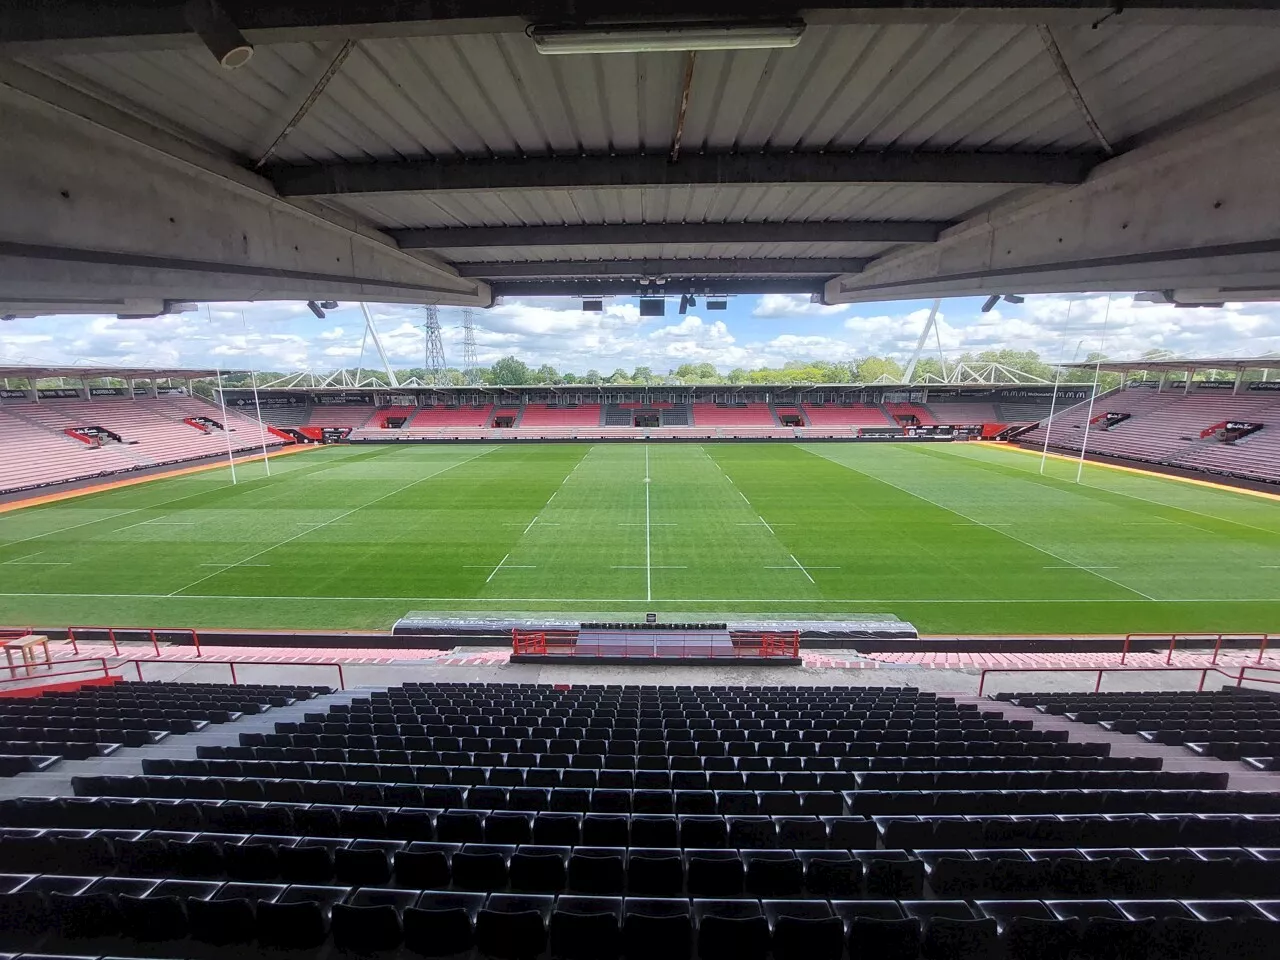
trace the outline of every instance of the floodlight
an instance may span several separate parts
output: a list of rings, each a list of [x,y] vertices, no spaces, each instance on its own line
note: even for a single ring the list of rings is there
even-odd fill
[[[603,299],[584,299],[582,302],[582,310],[585,312],[603,312]]]
[[[325,319],[326,315],[320,304],[313,300],[309,300],[306,304],[309,310],[319,319]]]
[[[988,313],[997,305],[1000,300],[1000,295],[990,295],[981,307],[981,313]]]
[[[660,317],[665,316],[665,298],[657,297],[639,299],[639,308],[640,316],[645,317]]]

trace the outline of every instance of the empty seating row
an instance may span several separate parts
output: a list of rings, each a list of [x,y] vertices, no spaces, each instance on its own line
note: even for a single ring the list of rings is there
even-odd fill
[[[1236,791],[1222,773],[1164,770],[1157,759],[1116,757],[1108,744],[1074,743],[1031,722],[913,690],[575,687],[425,684],[372,693],[226,744],[207,744],[194,759],[146,758],[141,775],[74,777],[74,797],[0,801],[0,862],[13,874],[0,885],[0,947],[96,955],[125,953],[129,941],[175,941],[142,952],[210,960],[212,940],[255,948],[451,955],[472,951],[501,960],[609,960],[626,955],[773,960],[979,960],[1192,957],[1270,955],[1280,880],[1280,790]]]
[[[396,784],[569,788],[639,791],[727,791],[742,790],[771,791],[920,790],[1104,788],[1153,789],[1225,789],[1228,774],[1218,772],[1114,770],[1003,770],[993,769],[845,771],[712,771],[678,770],[668,774],[658,771],[571,769],[566,754],[560,760],[544,766],[417,766],[410,764],[346,763],[239,760],[143,760],[143,773],[174,776],[322,781],[354,781]],[[558,755],[528,755],[531,762],[548,760]],[[645,787],[636,786],[646,773],[656,774]]]
[[[0,491],[15,490],[221,454],[230,447],[236,450],[281,444],[281,439],[268,434],[264,437],[259,423],[228,409],[225,414],[213,405],[197,398],[168,396],[156,398],[75,400],[62,399],[10,405],[0,412],[0,447],[17,452],[0,463]],[[66,430],[93,426],[102,427],[123,438],[124,444],[110,442],[99,448],[67,435]],[[207,417],[222,423],[226,430],[207,431],[184,421],[194,417]]]
[[[1034,749],[1003,752],[1000,745],[930,744],[939,749],[933,754],[903,750],[879,752],[874,744],[866,744],[867,750],[846,754],[823,750],[830,745],[820,744],[816,753],[799,750],[773,755],[715,749],[718,745],[701,746],[692,754],[601,754],[580,752],[572,754],[568,766],[577,769],[639,770],[656,776],[665,771],[778,771],[947,770],[1160,770],[1164,760],[1159,757],[1116,757],[1081,754],[1060,755]],[[372,736],[373,747],[350,745],[347,737],[336,736],[331,746],[198,746],[197,755],[199,759],[369,763],[426,765],[507,766],[523,752],[531,753],[542,768],[562,766],[562,757],[546,758],[520,741],[515,752],[450,749],[405,749],[417,745],[412,738]],[[273,735],[295,741],[314,738],[303,736]],[[166,772],[158,766],[153,772]]]
[[[305,688],[270,685],[239,686],[212,685],[193,694],[190,685],[166,683],[127,684],[125,689],[100,688],[78,691],[45,692],[30,698],[16,698],[0,707],[0,753],[15,758],[8,766],[17,774],[33,768],[30,757],[49,756],[79,760],[108,755],[122,746],[137,747],[155,743],[169,735],[197,732],[211,723],[232,722],[245,713],[259,713],[274,706],[286,706],[300,699],[310,699],[326,688]]]
[[[922,895],[926,884],[938,896],[1040,896],[1055,892],[1075,896],[1267,896],[1280,886],[1280,848],[1045,848],[841,849],[570,845],[516,843],[411,841],[385,839],[143,831],[46,831],[9,828],[0,833],[0,851],[7,869],[20,873],[52,872],[291,882],[445,888],[488,891],[627,893],[663,896],[873,897]]]
[[[368,805],[401,805],[540,811],[686,814],[840,815],[846,813],[873,815],[1085,813],[1177,812],[1269,813],[1280,811],[1280,793],[1184,789],[1014,789],[851,791],[684,791],[476,786],[420,786],[415,784],[234,778],[92,776],[72,778],[77,795],[153,798],[185,798]]]
[[[1139,735],[1146,741],[1169,745],[1186,745],[1192,752],[1224,760],[1245,760],[1250,766],[1264,770],[1280,769],[1280,697],[1269,692],[1227,687],[1215,692],[1177,692],[1081,694],[1000,694],[995,697],[1083,723],[1094,723],[1113,732]]]
[[[875,847],[878,836],[886,847],[1113,847],[1126,845],[1208,847],[1269,845],[1280,835],[1280,814],[1207,814],[1173,813],[987,815],[983,814],[921,816],[902,814],[866,816],[760,815],[664,815],[470,810],[203,800],[104,798],[16,798],[0,802],[0,827],[215,830],[237,833],[302,834],[458,842],[547,843],[565,845],[648,846],[853,847]],[[674,835],[679,843],[658,842]]]
[[[154,945],[190,940],[215,946],[250,945],[280,950],[315,950],[331,939],[338,949],[363,954],[406,949],[417,956],[444,957],[477,952],[497,960],[522,960],[548,955],[569,960],[646,960],[656,955],[682,960],[824,960],[875,956],[891,960],[940,960],[1096,958],[1234,957],[1246,960],[1271,956],[1280,904],[1273,900],[1054,900],[988,901],[895,899],[867,901],[626,897],[452,892],[293,884],[234,883],[46,875],[7,878],[2,900],[22,905],[22,924],[11,932],[17,942],[62,944],[79,949],[126,935]]]

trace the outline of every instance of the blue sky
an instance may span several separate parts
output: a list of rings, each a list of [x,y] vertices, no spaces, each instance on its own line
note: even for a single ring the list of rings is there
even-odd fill
[[[610,299],[603,314],[582,313],[577,300],[547,298],[508,302],[475,313],[480,362],[487,364],[510,353],[535,366],[548,362],[562,371],[611,370],[646,365],[661,374],[685,362],[711,362],[723,370],[814,359],[841,360],[876,355],[909,356],[931,305],[927,300],[836,306],[813,304],[804,296],[731,297],[728,311],[708,313],[702,300],[682,318],[673,299],[664,318],[641,318],[634,299]],[[364,318],[357,303],[343,303],[320,321],[301,303],[221,303],[201,306],[197,312],[146,320],[120,320],[112,316],[41,317],[0,323],[0,360],[7,362],[214,366],[232,369],[325,371],[358,362]],[[1143,303],[1118,295],[1030,296],[1023,305],[1004,304],[982,315],[980,297],[944,300],[940,313],[943,350],[949,355],[1002,347],[1037,350],[1047,360],[1070,359],[1099,349],[1115,359],[1135,358],[1145,349],[1163,348],[1182,356],[1254,355],[1280,349],[1280,304],[1229,305],[1221,309],[1183,309]],[[422,309],[408,305],[369,305],[394,365],[419,366],[423,352]],[[461,365],[460,309],[440,308],[448,363]]]

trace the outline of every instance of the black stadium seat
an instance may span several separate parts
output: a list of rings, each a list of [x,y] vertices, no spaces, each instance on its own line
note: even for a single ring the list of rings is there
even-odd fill
[[[451,957],[474,950],[489,960],[705,960],[859,960],[1075,960],[1270,956],[1280,924],[1280,790],[1233,791],[1220,774],[1163,770],[1158,758],[1124,756],[1123,747],[1074,741],[1000,713],[909,688],[629,687],[435,683],[372,692],[241,737],[238,745],[202,744],[195,759],[143,757],[142,774],[74,777],[75,798],[0,798],[0,913],[0,952],[87,955],[203,956],[202,949],[366,954]],[[1194,718],[1210,744],[1247,742],[1243,722],[1266,714],[1263,695],[1210,695],[1237,723],[1221,741],[1210,719]],[[1143,703],[1097,714],[1167,737],[1178,728],[1167,703]],[[260,710],[309,691],[237,691],[237,705]],[[1068,713],[1080,698],[1049,696],[1039,706]],[[75,730],[49,714],[38,729]],[[155,692],[180,701],[200,688]]]

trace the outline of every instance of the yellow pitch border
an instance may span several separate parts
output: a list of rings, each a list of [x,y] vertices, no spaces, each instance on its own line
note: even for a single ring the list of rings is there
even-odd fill
[[[1154,478],[1176,481],[1186,484],[1237,493],[1274,501],[1280,501],[1280,495],[1221,483],[1163,473],[1156,471],[1095,461],[1086,458],[1085,463],[1089,466]],[[985,447],[1012,451],[1037,457],[1043,456],[1041,452],[1007,443],[991,441],[973,441]],[[1047,457],[1071,463],[1079,463],[1079,457],[1049,452]]]
[[[37,496],[0,505],[0,514],[44,504],[57,502],[154,481],[226,468],[229,464],[222,462],[199,465],[97,484],[74,490]],[[272,458],[313,449],[319,449],[319,445],[297,444],[270,453]],[[235,459],[236,465],[252,463],[263,459],[262,453]]]

